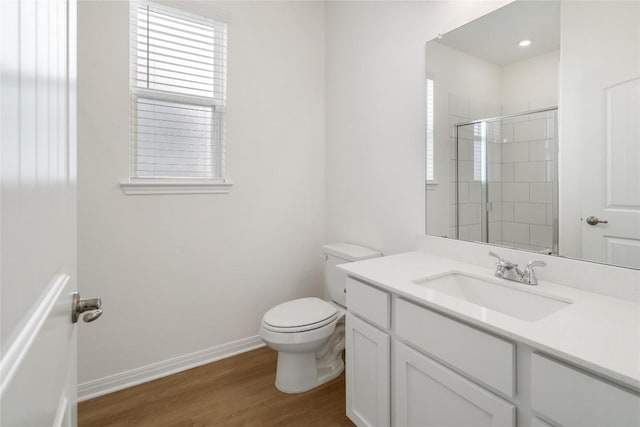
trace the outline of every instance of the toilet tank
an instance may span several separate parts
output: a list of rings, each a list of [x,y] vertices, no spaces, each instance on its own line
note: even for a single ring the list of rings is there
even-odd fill
[[[357,245],[348,243],[336,243],[334,244],[328,244],[323,247],[325,255],[325,286],[328,298],[333,301],[344,307],[346,306],[346,296],[345,292],[346,280],[346,273],[338,269],[337,265],[374,258],[382,256],[380,252],[372,249]]]

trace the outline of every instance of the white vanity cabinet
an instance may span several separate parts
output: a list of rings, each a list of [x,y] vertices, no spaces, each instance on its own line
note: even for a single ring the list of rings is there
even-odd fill
[[[418,300],[411,299],[352,278],[347,278],[346,354],[347,414],[357,426],[438,427],[452,426],[525,427],[585,427],[589,426],[640,427],[640,394],[540,353],[535,348],[500,337],[419,304]]]
[[[398,341],[395,345],[394,360],[394,425],[398,426],[451,427],[467,426],[482,427],[515,426],[516,409],[514,405],[498,397],[419,352]]]
[[[349,311],[346,316],[346,374],[347,380],[346,384],[347,414],[350,419],[359,426],[381,427],[390,426],[391,394],[391,358],[390,347],[391,339],[388,331],[390,320],[390,294],[352,279],[347,279],[347,304]]]
[[[532,406],[533,410],[551,421],[552,424],[567,426],[594,427],[640,427],[640,396],[602,380],[580,370],[565,365],[540,354],[534,353],[531,360],[532,394]]]
[[[346,346],[348,350],[346,356],[346,372],[347,382],[346,386],[347,416],[359,426],[381,427],[390,426],[390,371],[391,367],[390,348],[390,336],[366,322],[348,312],[346,320]]]

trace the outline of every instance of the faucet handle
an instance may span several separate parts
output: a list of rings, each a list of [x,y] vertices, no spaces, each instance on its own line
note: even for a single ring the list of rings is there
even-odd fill
[[[526,269],[530,269],[533,267],[546,267],[547,263],[545,261],[539,260],[534,260],[536,261],[531,261],[527,264]]]
[[[537,285],[538,281],[533,267],[546,267],[547,263],[544,261],[538,260],[530,261],[527,265],[523,272],[523,283],[530,285]]]
[[[502,267],[511,268],[516,267],[517,265],[505,259],[496,253],[491,251],[490,250],[489,255],[498,259],[497,264],[498,265]]]

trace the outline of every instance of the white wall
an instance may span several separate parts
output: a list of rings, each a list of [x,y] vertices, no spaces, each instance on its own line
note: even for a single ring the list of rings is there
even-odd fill
[[[326,89],[326,241],[346,240],[367,245],[389,254],[413,249],[415,235],[425,231],[425,75],[425,43],[435,37],[503,5],[509,1],[481,2],[327,2],[326,22]]]
[[[549,107],[558,106],[558,85],[559,73],[560,51],[557,50],[503,66],[502,98],[503,114],[508,114]]]
[[[87,297],[102,295],[105,314],[91,325],[80,325],[79,376],[80,384],[125,371],[257,335],[261,315],[273,305],[295,297],[321,294],[322,275],[321,246],[324,240],[325,39],[324,4],[315,2],[194,2],[183,7],[206,14],[215,9],[229,14],[228,119],[227,173],[236,184],[229,195],[124,196],[117,183],[128,178],[129,88],[129,54],[128,3],[123,1],[81,1],[78,10],[79,91],[79,276],[81,293]]]
[[[501,114],[500,104],[502,77],[502,70],[500,66],[444,45],[434,40],[427,45],[427,76],[435,80],[434,119],[434,159],[435,179],[437,186],[427,188],[427,234],[456,238],[455,222],[455,181],[456,143],[453,131],[454,124],[481,118],[497,116]],[[476,183],[477,197],[472,197],[477,203],[479,213],[480,184]],[[459,152],[461,161],[474,160]],[[467,182],[465,194],[473,193]],[[468,166],[473,167],[472,162],[466,162]],[[481,217],[477,216],[478,224]]]

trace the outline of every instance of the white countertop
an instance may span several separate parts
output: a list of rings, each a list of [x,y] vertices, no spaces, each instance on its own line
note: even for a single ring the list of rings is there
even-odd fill
[[[543,281],[533,287],[505,280],[504,285],[515,287],[525,286],[532,291],[574,301],[570,305],[542,319],[535,321],[525,321],[446,295],[412,282],[433,275],[455,270],[493,278],[494,270],[490,264],[485,268],[419,252],[410,252],[397,255],[345,264],[338,266],[350,275],[474,325],[531,346],[539,350],[615,380],[640,392],[640,303],[620,299]]]

